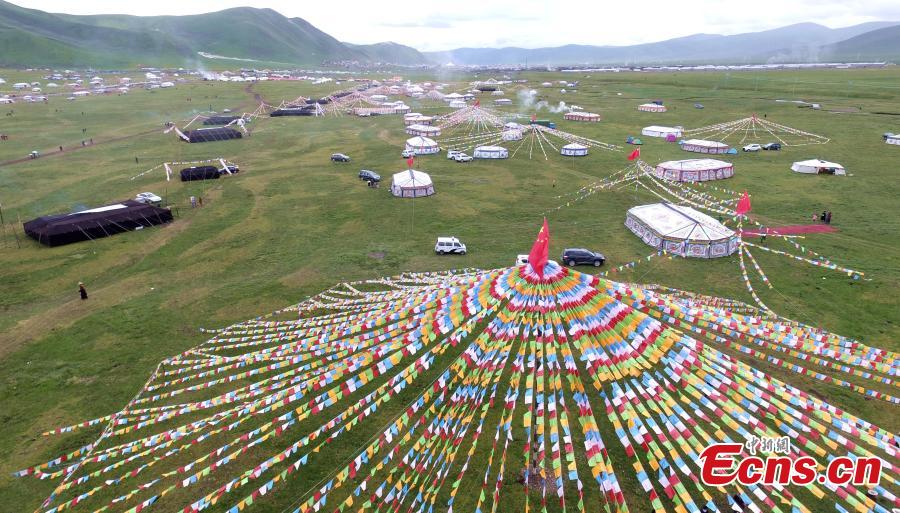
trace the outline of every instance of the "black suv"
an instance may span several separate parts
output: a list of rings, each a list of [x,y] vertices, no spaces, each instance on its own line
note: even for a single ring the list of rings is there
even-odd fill
[[[368,170],[361,170],[358,175],[360,180],[363,180],[369,182],[380,182],[382,178],[378,174],[372,171]]]
[[[762,146],[763,151],[764,150],[775,151],[781,150],[782,146],[780,143],[772,142],[773,143],[768,143]]]
[[[331,161],[336,162],[349,162],[351,161],[350,157],[344,154],[340,153],[336,153],[331,155]]]
[[[563,263],[571,266],[587,264],[597,267],[601,266],[605,261],[605,256],[600,253],[581,248],[564,249],[561,259]]]

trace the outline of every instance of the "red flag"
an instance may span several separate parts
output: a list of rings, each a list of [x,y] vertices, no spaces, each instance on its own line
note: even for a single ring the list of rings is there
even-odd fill
[[[475,103],[474,104],[475,107],[479,107],[480,105],[480,99],[476,99]]]
[[[737,215],[743,215],[751,211],[751,201],[747,192],[748,191],[744,191],[742,196],[738,202],[737,207],[735,211]]]
[[[538,276],[543,277],[544,268],[548,260],[549,243],[550,237],[548,224],[545,218],[541,229],[529,254],[529,264]]]
[[[628,160],[631,161],[638,159],[640,156],[640,148],[636,148],[628,157]]]
[[[532,123],[536,121],[536,116],[537,115],[533,114],[531,116],[531,121]]]
[[[408,167],[411,168],[414,164],[414,157],[412,156],[410,156],[407,160]]]

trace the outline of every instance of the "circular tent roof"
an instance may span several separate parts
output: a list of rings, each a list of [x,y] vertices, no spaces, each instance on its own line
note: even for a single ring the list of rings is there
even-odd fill
[[[588,147],[577,143],[571,143],[562,147],[560,151],[561,155],[568,156],[586,156],[588,153]]]
[[[682,150],[699,153],[712,154],[725,154],[730,148],[728,144],[720,142],[697,139],[690,139],[681,142],[681,146]]]
[[[706,158],[702,159],[691,159],[661,162],[655,169],[655,174],[657,177],[669,180],[683,182],[692,182],[705,181],[729,178],[734,175],[733,164],[719,160]]]
[[[804,161],[794,162],[791,168],[792,171],[806,174],[821,174],[842,175],[846,174],[845,168],[841,165],[837,163],[816,159],[812,159]]]
[[[688,257],[711,258],[727,256],[737,251],[739,244],[739,239],[736,233],[709,216],[689,207],[667,203],[656,203],[634,207],[628,210],[625,223],[628,228],[650,246],[675,254]]]
[[[406,140],[406,149],[414,151],[417,154],[431,154],[439,152],[439,146],[434,140],[423,136],[416,136]]]
[[[428,174],[414,169],[410,169],[393,174],[391,188],[391,192],[394,196],[411,198],[429,196],[435,193],[433,182]]]

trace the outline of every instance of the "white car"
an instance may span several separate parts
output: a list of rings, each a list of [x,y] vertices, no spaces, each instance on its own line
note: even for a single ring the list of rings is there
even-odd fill
[[[517,266],[527,264],[529,263],[529,255],[527,254],[521,254],[516,256],[516,264]]]
[[[414,157],[416,153],[412,150],[407,149],[402,151],[401,156],[403,158],[407,158]]]
[[[135,201],[142,203],[154,205],[159,206],[162,202],[162,198],[155,194],[151,192],[143,192],[136,195]]]
[[[742,150],[745,152],[756,152],[761,151],[762,147],[760,144],[759,144],[753,143],[755,144],[750,144],[743,147]]]
[[[457,155],[464,154],[462,151],[458,150],[448,150],[447,153],[447,158],[453,160]]]
[[[453,157],[453,160],[459,163],[461,163],[470,162],[474,160],[473,157],[468,155],[464,153],[459,153]]]
[[[438,237],[435,247],[435,252],[440,255],[449,254],[456,254],[465,255],[467,250],[466,245],[462,243],[455,237]]]

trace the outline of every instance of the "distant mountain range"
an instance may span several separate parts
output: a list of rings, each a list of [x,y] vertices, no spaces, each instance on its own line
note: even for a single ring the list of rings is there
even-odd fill
[[[626,46],[567,45],[558,47],[529,49],[512,47],[502,48],[463,48],[442,52],[425,52],[426,56],[439,63],[461,65],[525,65],[533,66],[550,65],[628,65],[724,63],[733,64],[780,62],[823,62],[837,59],[866,60],[900,59],[900,22],[872,22],[843,28],[833,29],[813,23],[802,23],[766,31],[725,36],[708,34],[699,34],[657,42]]]
[[[20,66],[121,67],[138,65],[195,67],[211,59],[223,62],[258,61],[262,64],[320,65],[324,62],[350,61],[412,65],[425,64],[428,60],[415,49],[393,43],[362,45],[344,44],[300,18],[288,18],[273,10],[244,7],[197,15],[143,17],[123,15],[102,15],[80,16],[50,13],[22,7],[0,0],[0,66]],[[254,62],[245,62],[245,66],[254,66]]]
[[[700,34],[657,42],[626,46],[569,45],[549,48],[463,48],[442,52],[422,52],[410,47],[390,42],[362,45],[341,42],[300,18],[288,18],[273,10],[242,7],[205,14],[182,16],[74,15],[56,14],[25,8],[0,0],[0,66],[15,67],[53,66],[114,68],[140,65],[198,67],[207,66],[228,67],[315,66],[340,62],[375,63],[406,65],[440,64],[471,65],[525,65],[533,66],[588,65],[722,64],[883,60],[900,61],[900,22],[875,22],[835,29],[811,23],[803,23],[766,31],[727,36]]]

